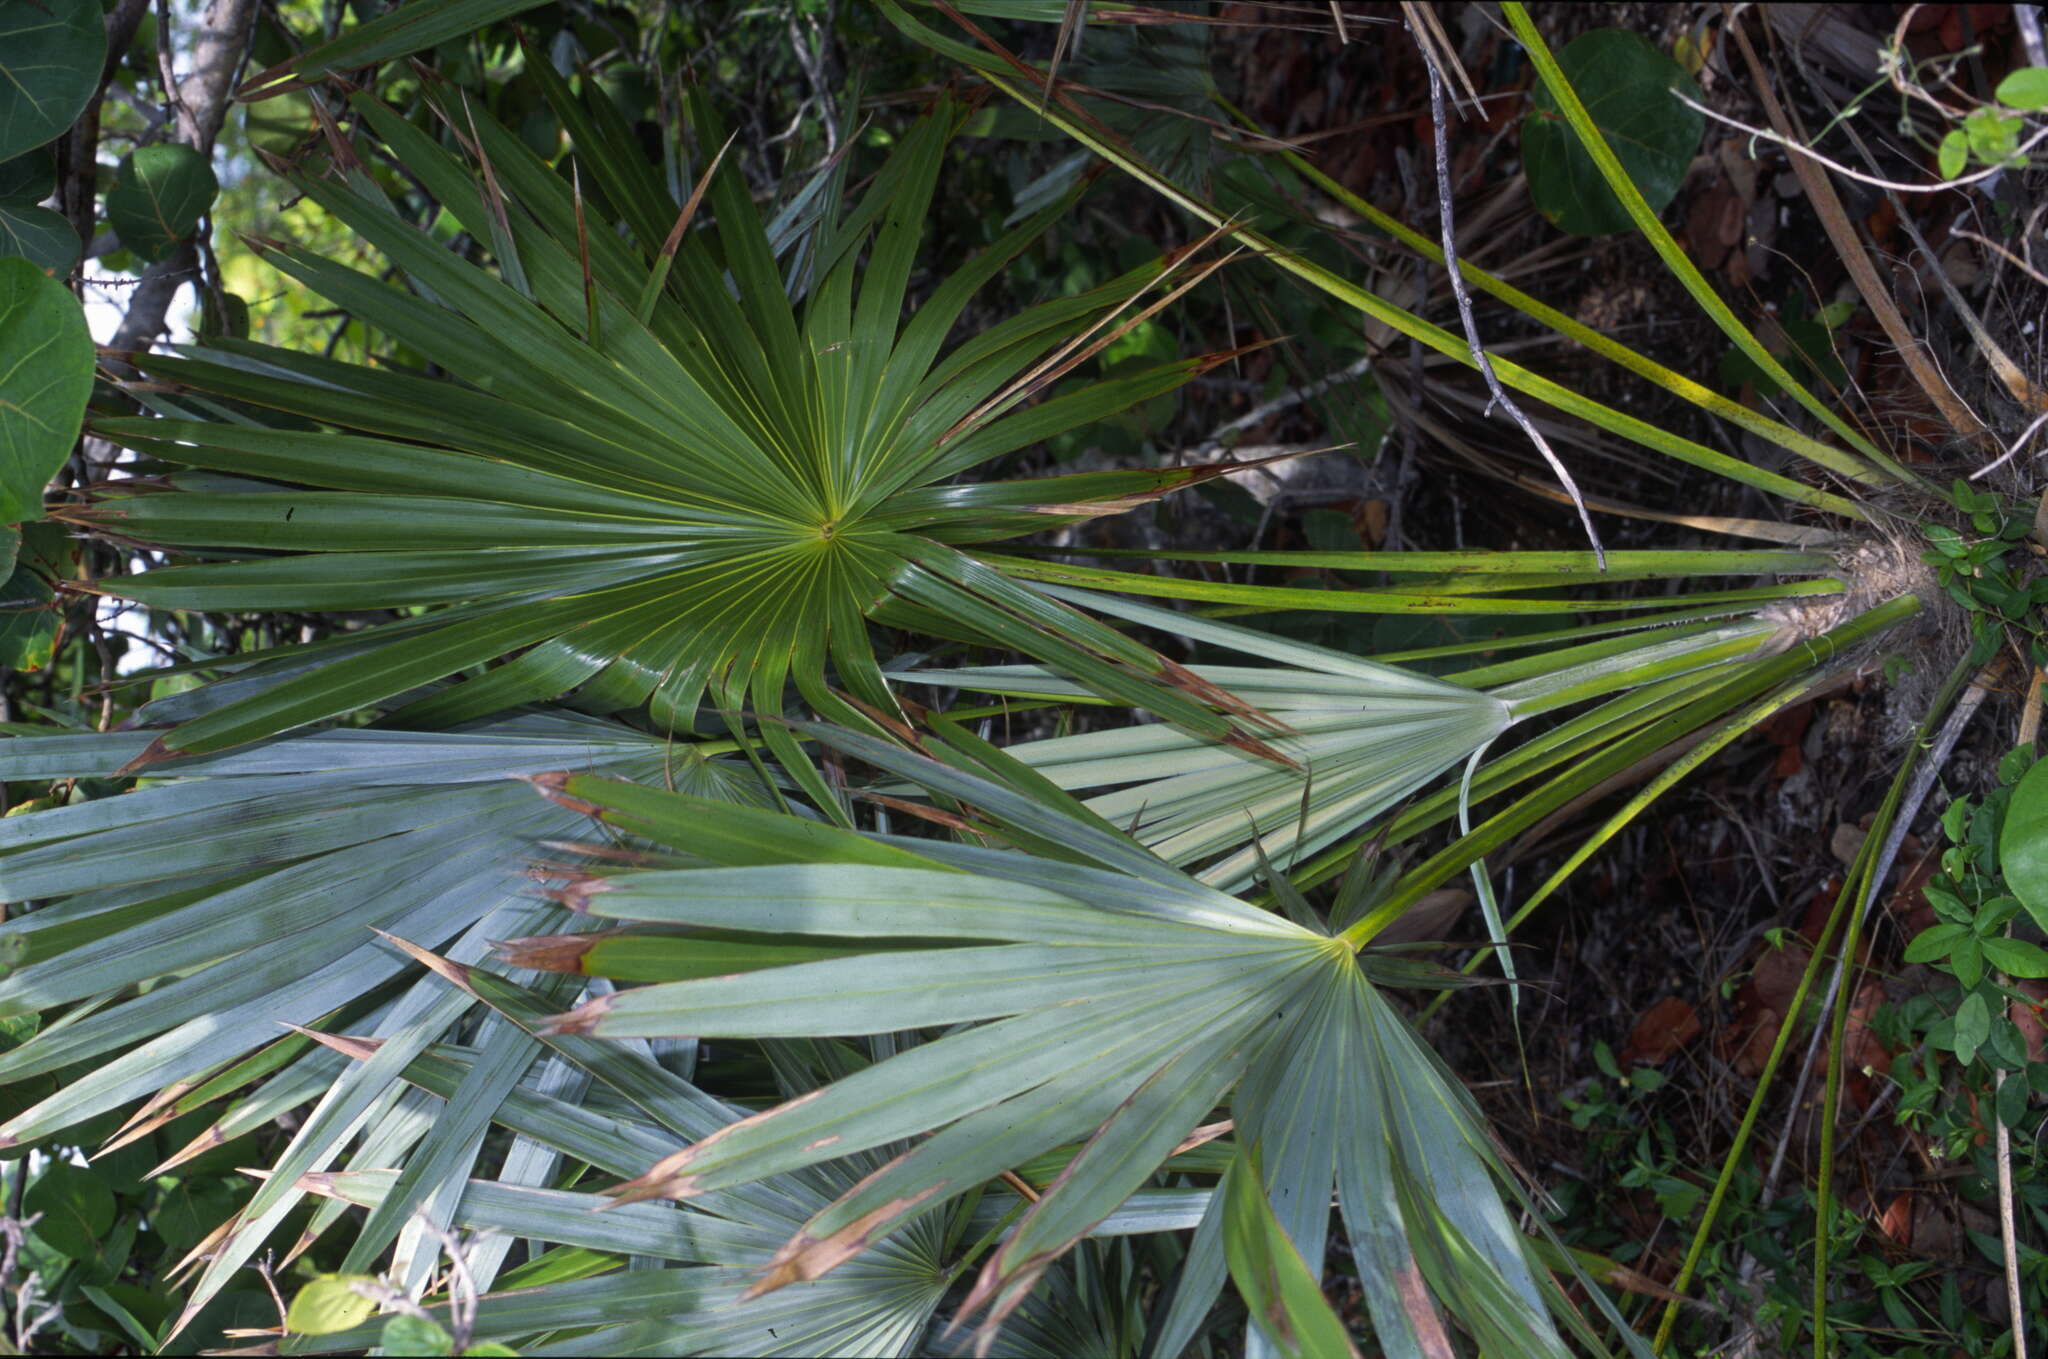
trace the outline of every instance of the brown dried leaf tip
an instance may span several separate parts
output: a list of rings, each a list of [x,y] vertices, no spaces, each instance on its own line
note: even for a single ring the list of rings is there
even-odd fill
[[[136,757],[115,771],[111,777],[118,778],[127,777],[152,765],[180,758],[180,752],[169,750],[162,737],[157,737]]]
[[[536,1030],[542,1036],[590,1036],[595,1033],[596,1025],[613,1006],[616,996],[608,995],[594,998],[569,1011],[543,1020]]]
[[[599,935],[594,934],[528,936],[502,941],[491,941],[490,945],[499,961],[510,967],[561,973],[582,973],[585,956]]]
[[[447,981],[465,991],[475,993],[471,980],[472,968],[452,961],[390,933],[372,927],[372,931],[388,943],[396,947]]]
[[[566,788],[569,781],[574,775],[569,771],[550,771],[541,773],[518,776],[535,788],[542,796],[571,811],[593,818],[601,817],[603,810],[595,804],[568,794]]]
[[[799,1233],[772,1256],[765,1274],[743,1294],[743,1300],[751,1300],[792,1283],[813,1281],[866,1250],[879,1228],[906,1215],[943,1188],[943,1182],[911,1196],[892,1199],[822,1239]]]
[[[283,1021],[284,1027],[355,1060],[366,1060],[382,1046],[385,1040],[355,1036],[330,1034]]]
[[[589,914],[589,898],[594,895],[614,890],[614,885],[608,880],[585,873],[572,871],[565,882],[544,892],[543,896],[578,914]]]
[[[1002,1254],[993,1255],[984,1266],[972,1290],[961,1306],[959,1316],[964,1317],[989,1304],[989,1311],[975,1331],[975,1353],[978,1359],[985,1359],[998,1332],[1011,1313],[1026,1299],[1058,1252],[1040,1252],[1012,1269],[1004,1269]]]

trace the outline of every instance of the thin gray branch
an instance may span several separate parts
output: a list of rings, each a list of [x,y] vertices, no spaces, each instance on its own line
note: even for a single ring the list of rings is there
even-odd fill
[[[1441,241],[1444,261],[1471,356],[1490,392],[1487,414],[1497,405],[1519,426],[1551,468],[1577,510],[1600,570],[1606,571],[1605,553],[1583,498],[1568,470],[1545,438],[1501,384],[1480,339],[1471,300],[1460,270],[1455,235],[1444,82],[1428,44],[1419,41],[1430,83]]]
[[[170,94],[175,118],[176,139],[209,156],[226,114],[229,95],[247,51],[259,7],[259,0],[212,0],[192,45],[189,69]],[[189,242],[145,270],[109,348],[124,352],[146,351],[165,333],[169,309],[181,287],[198,276],[196,247]],[[160,29],[160,39],[169,51],[168,33]]]

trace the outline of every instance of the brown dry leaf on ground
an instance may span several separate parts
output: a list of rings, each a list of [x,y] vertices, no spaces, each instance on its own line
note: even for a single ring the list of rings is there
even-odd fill
[[[1703,1032],[1703,1024],[1697,1012],[1689,1002],[1678,996],[1667,996],[1654,1004],[1639,1018],[1618,1058],[1622,1065],[1659,1065],[1668,1060]]]
[[[1798,939],[1790,939],[1780,948],[1765,948],[1750,977],[1736,993],[1738,1016],[1724,1036],[1723,1051],[1733,1069],[1740,1075],[1753,1078],[1762,1072],[1776,1038],[1778,1026],[1790,1006],[1812,950]]]

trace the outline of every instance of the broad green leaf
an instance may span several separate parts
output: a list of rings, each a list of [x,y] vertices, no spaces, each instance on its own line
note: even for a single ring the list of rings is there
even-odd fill
[[[1945,134],[1938,146],[1938,171],[1943,180],[1954,179],[1962,175],[1967,166],[1970,143],[1968,134],[1962,128],[1956,128]]]
[[[25,259],[44,272],[58,278],[69,275],[82,257],[82,243],[68,221],[56,212],[36,205],[30,200],[0,198],[0,258],[15,256]]]
[[[38,671],[50,663],[61,618],[52,588],[43,577],[25,564],[16,565],[0,589],[0,666],[27,671]]]
[[[1982,991],[1973,990],[1962,1001],[1954,1020],[1954,1051],[1963,1062],[1969,1062],[1990,1036],[1992,1019],[1989,1005]]]
[[[401,1313],[391,1317],[384,1323],[379,1346],[387,1356],[438,1356],[453,1354],[453,1338],[447,1330],[426,1318],[407,1313]],[[472,1355],[478,1352],[474,1347],[464,1352]]]
[[[2027,771],[2013,791],[1999,837],[2000,867],[2008,886],[2040,929],[2048,930],[2048,762],[2040,762]]]
[[[43,488],[69,455],[76,440],[93,380],[94,346],[80,307],[65,287],[28,260],[0,258],[0,522],[13,523],[41,517]],[[21,0],[13,0],[6,13],[39,8]]]
[[[1344,1359],[1358,1354],[1344,1326],[1324,1296],[1319,1283],[1274,1216],[1262,1188],[1263,1179],[1255,1149],[1244,1148],[1224,1180],[1225,1215],[1223,1237],[1230,1274],[1246,1304],[1252,1323],[1284,1359]]]
[[[100,1243],[114,1225],[118,1205],[104,1175],[85,1167],[53,1160],[28,1187],[24,1201],[25,1212],[42,1216],[32,1230],[53,1248],[76,1260],[94,1260]]]
[[[0,0],[0,161],[8,160],[55,138],[73,123],[95,92],[106,56],[107,40],[100,6],[92,0]]]
[[[1993,937],[1982,940],[1984,959],[1993,967],[2013,977],[2030,979],[2048,977],[2048,951],[2035,944],[2021,940],[2001,937]]]
[[[125,164],[120,180],[106,196],[107,220],[125,246],[147,262],[162,258],[191,236],[218,194],[218,181],[206,156],[191,147],[176,143],[161,143],[138,148]]]
[[[1997,102],[2008,107],[2025,111],[2038,111],[2048,107],[2048,69],[2040,66],[2027,66],[2012,71],[2000,81],[1994,93]]]
[[[361,1323],[376,1310],[377,1303],[358,1286],[378,1284],[374,1275],[327,1274],[316,1278],[302,1287],[290,1303],[285,1320],[286,1330],[302,1335],[321,1336],[344,1331]]]
[[[1674,98],[1674,91],[1699,100],[1699,87],[1673,59],[1629,29],[1603,28],[1579,35],[1558,56],[1559,64],[1654,212],[1662,210],[1677,194],[1703,133],[1703,115]],[[1628,229],[1632,222],[1542,86],[1537,87],[1521,133],[1531,195],[1539,211],[1567,233],[1596,236]]]
[[[56,186],[55,160],[47,149],[38,149],[0,162],[0,200],[18,200],[30,206],[52,195]]]

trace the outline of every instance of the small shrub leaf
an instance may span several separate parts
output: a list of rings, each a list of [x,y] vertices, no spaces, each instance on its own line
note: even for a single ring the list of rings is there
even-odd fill
[[[1938,154],[1938,170],[1944,180],[1958,178],[1966,168],[1969,145],[1968,135],[1959,127],[1945,135],[1940,144]]]
[[[1908,963],[1925,963],[1946,956],[1956,939],[1968,932],[1964,927],[1953,924],[1938,924],[1923,931],[1910,942],[1905,951],[1904,958]]]
[[[2001,938],[1988,938],[1981,943],[1985,959],[1994,967],[2012,977],[2033,979],[2048,977],[2048,951],[2037,945],[2017,939]]]
[[[397,1314],[386,1320],[380,1339],[380,1347],[389,1356],[441,1356],[453,1353],[453,1337],[443,1328],[428,1318],[407,1314]],[[474,1348],[466,1353],[476,1353]]]
[[[1981,993],[1973,992],[1962,1002],[1955,1019],[1955,1050],[1959,1058],[1968,1062],[1989,1037],[1991,1028],[1989,1007]]]
[[[296,1334],[325,1335],[344,1331],[362,1323],[375,1311],[376,1303],[357,1290],[355,1284],[376,1282],[372,1276],[335,1274],[318,1277],[299,1291],[289,1307],[286,1318],[287,1330]]]
[[[2007,107],[2023,111],[2037,111],[2048,107],[2048,67],[2026,67],[2012,72],[2001,80],[1994,93],[1997,102]]]
[[[2037,925],[2048,930],[2048,763],[2038,763],[2015,786],[1999,841],[2000,864],[2008,886]]]

